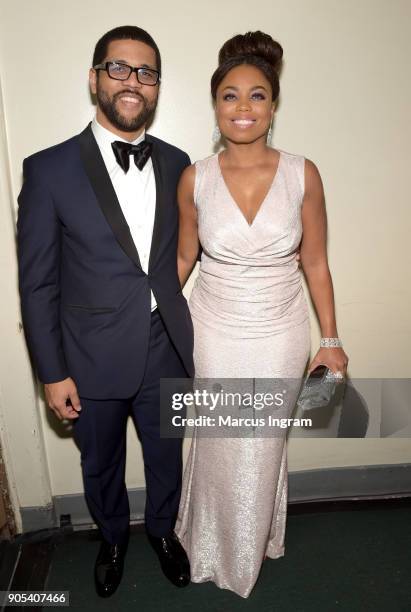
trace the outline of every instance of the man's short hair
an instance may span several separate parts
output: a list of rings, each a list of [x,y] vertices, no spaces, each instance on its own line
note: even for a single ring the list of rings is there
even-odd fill
[[[159,48],[150,34],[141,28],[134,26],[120,26],[109,31],[102,36],[96,44],[93,56],[92,66],[94,66],[102,63],[106,57],[108,48],[110,42],[118,40],[133,40],[145,43],[154,50],[156,58],[156,67],[161,76],[161,58]]]

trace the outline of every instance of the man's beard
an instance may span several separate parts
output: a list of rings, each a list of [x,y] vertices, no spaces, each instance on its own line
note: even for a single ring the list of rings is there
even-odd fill
[[[129,90],[124,90],[115,94],[110,98],[106,92],[97,87],[97,98],[100,108],[106,117],[114,127],[125,132],[134,132],[145,126],[151,119],[154,114],[157,104],[157,99],[150,103],[139,93]],[[127,118],[118,111],[116,107],[116,101],[121,95],[129,93],[138,96],[142,104],[142,108],[138,115],[131,118]]]

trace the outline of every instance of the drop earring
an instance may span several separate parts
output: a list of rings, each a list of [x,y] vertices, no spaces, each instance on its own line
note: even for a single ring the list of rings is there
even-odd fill
[[[267,140],[266,138],[267,145],[269,145],[271,144],[272,136],[272,126],[271,124],[267,134]]]
[[[221,138],[221,133],[219,128],[218,125],[216,125],[213,131],[212,138],[212,140],[215,144],[219,142]]]

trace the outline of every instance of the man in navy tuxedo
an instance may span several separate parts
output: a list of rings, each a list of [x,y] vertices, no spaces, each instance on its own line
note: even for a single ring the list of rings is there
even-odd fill
[[[80,135],[24,159],[24,184],[19,197],[18,236],[19,280],[23,320],[29,348],[50,407],[60,419],[73,419],[74,436],[80,448],[86,501],[103,539],[95,567],[96,591],[105,598],[115,591],[121,579],[129,529],[129,503],[125,484],[126,422],[130,413],[139,431],[144,459],[147,498],[145,513],[146,530],[167,577],[178,586],[186,586],[190,577],[188,559],[173,531],[181,492],[182,439],[160,438],[159,378],[193,376],[193,329],[188,308],[179,283],[176,266],[178,223],[176,188],[181,172],[190,162],[186,153],[144,132],[156,109],[161,75],[161,60],[157,45],[148,33],[134,26],[123,26],[106,33],[96,45],[89,77],[91,91],[97,99],[96,117]]]

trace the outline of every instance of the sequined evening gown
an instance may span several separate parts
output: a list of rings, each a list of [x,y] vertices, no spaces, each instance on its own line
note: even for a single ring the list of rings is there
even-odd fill
[[[190,298],[190,307],[195,333],[194,359],[197,378],[265,378],[286,377],[301,379],[310,353],[310,330],[309,315],[296,256],[302,234],[301,207],[304,191],[304,157],[280,150],[278,169],[268,192],[252,224],[248,223],[229,191],[220,169],[218,154],[197,162],[194,199],[197,208],[199,236],[203,250],[199,273]],[[264,438],[215,438],[194,436],[186,466],[176,532],[189,556],[192,582],[214,581],[219,587],[229,589],[247,598],[257,579],[265,555],[274,559],[283,556],[287,506],[287,467],[286,428],[281,436]]]

